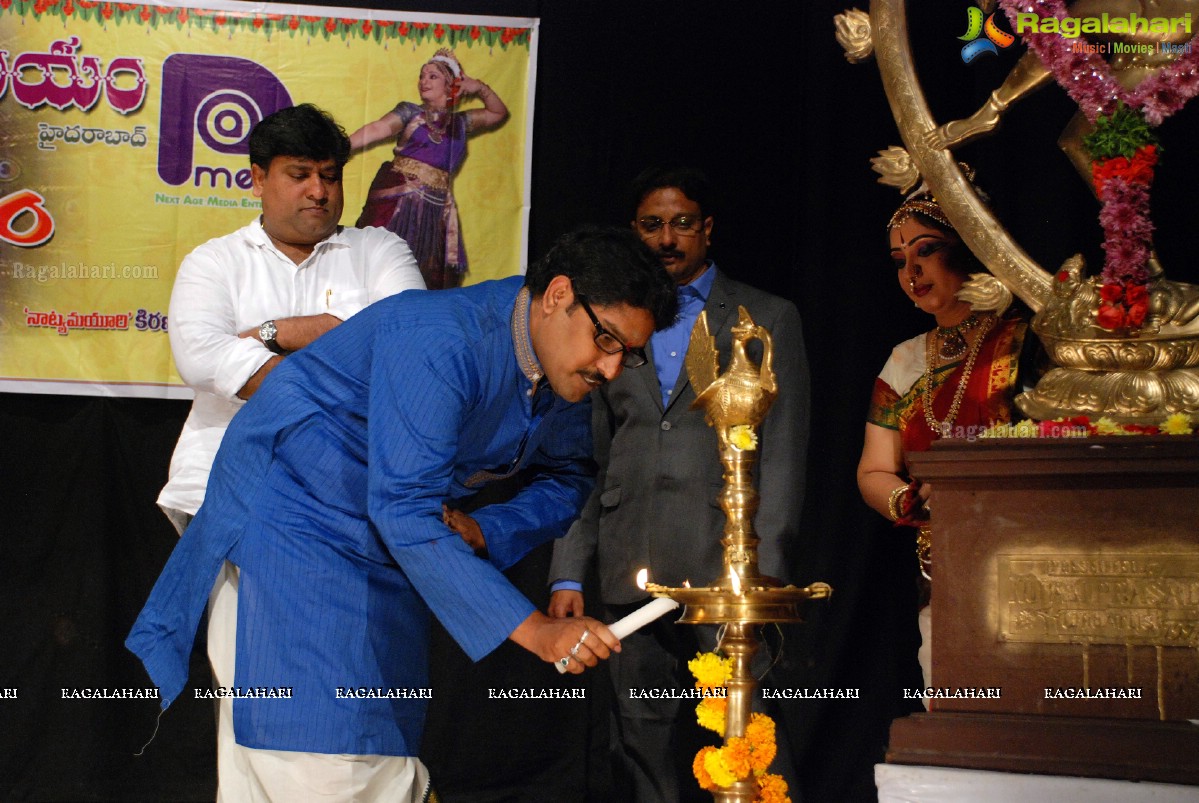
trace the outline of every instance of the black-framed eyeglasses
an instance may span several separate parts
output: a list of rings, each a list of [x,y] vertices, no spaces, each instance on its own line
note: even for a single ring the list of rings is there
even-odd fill
[[[667,224],[676,235],[688,237],[697,235],[704,228],[704,217],[698,213],[677,215],[667,222],[656,216],[647,216],[639,218],[635,222],[638,230],[643,237],[651,237],[659,234]]]
[[[627,346],[603,327],[584,296],[576,293],[576,297],[593,324],[595,329],[594,342],[601,351],[608,354],[623,354],[622,363],[625,368],[635,368],[645,365],[648,361],[644,348]]]

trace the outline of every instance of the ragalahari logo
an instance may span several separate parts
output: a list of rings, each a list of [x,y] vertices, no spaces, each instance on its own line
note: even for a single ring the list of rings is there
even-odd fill
[[[962,48],[961,55],[963,62],[968,64],[983,53],[998,54],[998,49],[1005,49],[1015,42],[1015,36],[1000,29],[995,22],[995,12],[984,18],[983,10],[975,5],[967,9],[968,25],[966,33],[957,39],[968,43]]]

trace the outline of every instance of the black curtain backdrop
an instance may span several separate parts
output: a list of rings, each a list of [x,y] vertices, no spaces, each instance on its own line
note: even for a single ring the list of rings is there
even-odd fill
[[[874,801],[872,766],[883,758],[889,723],[914,709],[901,690],[918,686],[914,546],[861,503],[853,478],[872,381],[893,346],[931,323],[904,303],[887,255],[884,225],[900,196],[876,183],[866,160],[878,150],[900,142],[873,63],[850,66],[833,39],[832,15],[846,7],[839,3],[618,0],[429,0],[420,10],[540,17],[532,196],[531,260],[567,229],[589,222],[623,223],[631,217],[623,188],[644,166],[662,162],[690,163],[708,171],[720,193],[711,253],[730,275],[794,300],[803,318],[814,389],[804,528],[790,555],[797,580],[831,582],[833,598],[806,605],[806,624],[785,628],[776,686],[859,689],[860,699],[789,703],[783,722],[802,781],[793,800]],[[18,688],[18,699],[0,699],[0,800],[212,800],[215,788],[212,702],[182,699],[162,717],[153,744],[135,756],[156,728],[156,702],[62,700],[62,688],[145,686],[145,675],[121,643],[177,538],[154,504],[188,405],[180,402],[0,394],[0,570],[0,688]],[[475,665],[441,632],[434,640],[434,700],[422,753],[446,801],[610,801],[605,681],[599,672],[568,681],[510,643]],[[1052,86],[1013,108],[998,139],[962,149],[1023,245],[1046,266],[1082,247],[1091,266],[1101,263],[1097,205],[1053,144],[1075,106]],[[973,112],[1017,60],[1017,49],[965,66],[957,55],[966,2],[913,4],[910,28],[919,39],[916,58],[935,117],[944,121]],[[1154,191],[1159,250],[1172,277],[1196,281],[1187,241],[1189,208],[1175,202],[1196,180],[1190,109],[1162,128],[1167,157]],[[585,683],[587,701],[507,701],[488,699],[488,688],[567,685]],[[532,554],[509,574],[537,605],[545,605],[548,550]],[[193,657],[192,688],[210,685],[202,638]]]

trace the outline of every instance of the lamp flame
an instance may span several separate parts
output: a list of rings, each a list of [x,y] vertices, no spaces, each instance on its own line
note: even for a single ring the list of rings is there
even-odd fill
[[[637,572],[636,579],[636,583],[639,589],[645,590],[648,578],[648,571],[646,568],[642,568]]]
[[[684,588],[690,588],[691,586],[689,580],[690,579],[685,579],[683,585]]]

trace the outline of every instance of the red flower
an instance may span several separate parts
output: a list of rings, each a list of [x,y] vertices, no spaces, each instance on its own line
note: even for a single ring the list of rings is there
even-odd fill
[[[1137,303],[1129,305],[1127,309],[1127,320],[1129,325],[1133,327],[1138,327],[1143,323],[1148,311],[1148,301],[1142,301]]]
[[[1125,286],[1125,302],[1129,305],[1134,305],[1148,300],[1148,293],[1146,287],[1142,285],[1134,285]]]
[[[214,17],[214,21],[217,26],[224,26],[227,22],[228,18],[226,14],[220,13]]]
[[[407,36],[409,32],[409,24],[406,22],[402,22],[398,28],[398,32],[400,36]]]
[[[362,30],[364,34],[370,34],[373,29],[372,23],[368,20],[364,20],[362,23]]]
[[[257,29],[259,29],[265,24],[265,19],[259,16],[255,16],[252,21],[252,26]]]
[[[185,24],[188,20],[188,14],[186,9],[179,9],[177,19],[180,24]]]
[[[153,15],[151,10],[147,7],[143,7],[139,15],[140,19],[144,22],[148,22]]]
[[[1125,322],[1125,313],[1123,307],[1119,305],[1105,304],[1100,306],[1097,315],[1097,322],[1099,326],[1110,331],[1121,328]]]
[[[326,32],[331,34],[335,32],[337,27],[337,22],[334,18],[330,18],[325,20],[325,28]]]
[[[440,40],[444,37],[445,33],[443,26],[439,23],[435,28],[433,34],[436,40]]]
[[[136,7],[135,4],[127,3],[118,3],[118,9],[122,12],[126,13],[133,10]],[[53,4],[53,0],[51,0],[51,4]]]
[[[106,20],[111,18],[113,14],[113,9],[111,3],[104,3],[101,9],[101,14]]]
[[[289,29],[294,31],[298,29],[300,21],[297,17],[293,16],[288,18],[287,24]]]
[[[1148,145],[1138,148],[1131,160],[1121,156],[1105,160],[1092,162],[1092,176],[1097,195],[1102,194],[1104,184],[1113,177],[1121,177],[1130,185],[1136,184],[1147,186],[1152,183],[1154,176],[1154,167],[1157,161],[1156,145]]]
[[[1103,301],[1110,303],[1118,302],[1122,299],[1124,294],[1123,288],[1120,284],[1111,283],[1102,285],[1100,291],[1100,295]]]
[[[478,26],[471,26],[469,34],[472,40],[477,40],[480,35],[480,30]]]

